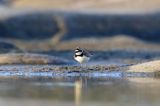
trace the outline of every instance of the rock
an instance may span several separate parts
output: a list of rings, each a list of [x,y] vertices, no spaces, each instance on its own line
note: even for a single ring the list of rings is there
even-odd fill
[[[13,52],[17,52],[21,50],[15,46],[15,45],[10,43],[4,42],[1,41],[0,44],[0,53],[6,53]]]
[[[64,34],[57,39],[68,40],[83,38],[98,38],[109,37],[118,35],[122,34],[123,35],[135,37],[143,40],[155,42],[159,43],[160,39],[160,23],[160,13],[150,14],[145,14],[141,15],[137,14],[133,14],[129,15],[122,14],[115,15],[117,14],[99,14],[75,13],[52,11],[39,12],[35,11],[37,12],[27,12],[22,14],[11,16],[6,19],[2,19],[0,22],[0,34],[1,32],[0,38],[9,38],[28,39],[32,40],[37,39],[42,39],[40,40],[46,39],[53,38],[57,33]],[[59,16],[62,22],[58,22],[58,21]],[[58,25],[61,24],[63,25]]]
[[[0,21],[0,31],[1,33],[0,37],[3,38],[13,38],[26,40],[43,39],[47,39],[53,37],[59,30],[56,20],[54,16],[49,14],[35,13],[31,13],[29,14],[13,16],[11,17]]]
[[[73,63],[64,59],[53,56],[39,54],[23,53],[9,53],[7,54],[0,54],[0,64],[50,64],[59,65],[66,64],[70,64]]]
[[[160,72],[160,60],[154,60],[156,61],[152,61],[139,64],[131,66],[129,66],[127,72]]]
[[[119,35],[119,34],[123,34],[129,36],[135,37],[140,39],[155,42],[155,41],[158,42],[160,41],[159,31],[160,29],[159,25],[160,21],[160,14],[158,13],[154,13],[156,14],[134,15],[120,15],[98,14],[75,14],[71,15],[66,18],[66,23],[68,30],[66,35],[64,39],[70,39],[92,37],[103,38],[103,37]]]

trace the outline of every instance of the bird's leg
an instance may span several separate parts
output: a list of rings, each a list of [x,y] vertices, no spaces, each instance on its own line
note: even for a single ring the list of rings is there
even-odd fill
[[[83,66],[86,70],[87,68],[87,64],[85,63],[84,62]]]
[[[80,64],[81,68],[83,65],[81,62]]]
[[[80,70],[82,71],[83,70],[83,66],[81,62],[80,64]]]

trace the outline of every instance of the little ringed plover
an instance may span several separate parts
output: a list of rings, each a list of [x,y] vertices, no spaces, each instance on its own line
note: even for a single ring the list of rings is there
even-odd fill
[[[75,49],[74,59],[81,64],[84,63],[88,62],[90,59],[92,55],[86,50],[82,49],[78,47]]]

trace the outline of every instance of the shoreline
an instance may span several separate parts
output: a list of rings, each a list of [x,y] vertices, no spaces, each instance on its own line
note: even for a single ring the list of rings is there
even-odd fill
[[[113,77],[117,78],[134,77],[159,77],[160,70],[159,67],[160,60],[156,60],[154,61],[148,62],[132,65],[112,65],[106,66],[102,65],[86,66],[68,65],[1,65],[0,68],[0,77],[85,77],[83,76],[90,77]]]

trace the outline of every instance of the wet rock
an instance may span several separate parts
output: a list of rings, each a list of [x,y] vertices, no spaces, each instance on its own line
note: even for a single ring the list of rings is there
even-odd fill
[[[109,66],[87,66],[87,67],[68,65],[69,66],[65,65],[1,65],[0,68],[0,76],[14,76],[31,77],[35,76],[40,77],[49,77],[64,76],[62,77],[69,76],[73,76],[71,77],[80,76],[88,76],[92,77],[98,76],[96,77],[105,76],[111,76],[115,77],[120,75],[120,73],[115,75],[113,74],[109,74],[111,71],[116,72],[117,72],[118,66],[115,66],[114,69],[112,65],[111,67]],[[111,69],[111,70],[108,69],[112,68]]]
[[[22,51],[20,49],[13,44],[5,42],[2,42],[1,40],[0,45],[0,53],[6,53],[13,52],[17,52]]]
[[[121,66],[119,65],[111,65],[107,66],[101,65],[87,66],[71,65],[51,65],[53,64],[49,65],[28,65],[24,64],[26,65],[1,65],[0,68],[1,72],[3,70],[5,71],[7,67],[10,70],[8,71],[13,71],[11,70],[17,71],[21,71],[22,68],[24,72],[25,71],[31,70],[29,71],[33,72],[51,72],[55,73],[68,74],[77,73],[81,74],[86,73],[86,74],[98,72],[101,73],[115,72],[119,71],[119,70]]]
[[[73,63],[69,61],[62,58],[60,58],[53,56],[39,54],[23,53],[9,53],[7,54],[0,54],[0,64],[38,64],[36,65],[41,64],[50,64],[59,65],[66,64],[70,64]]]

